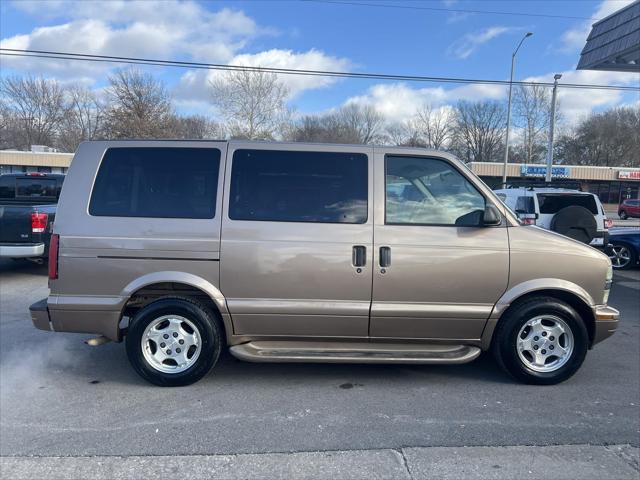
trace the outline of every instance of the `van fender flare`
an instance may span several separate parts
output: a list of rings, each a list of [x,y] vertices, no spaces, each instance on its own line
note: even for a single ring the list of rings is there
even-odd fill
[[[529,280],[515,285],[507,289],[496,303],[493,308],[484,328],[481,339],[481,346],[483,350],[489,350],[494,330],[500,318],[510,305],[522,297],[529,294],[537,291],[554,290],[566,292],[578,298],[588,306],[592,307],[595,303],[592,297],[585,289],[574,283],[566,280],[554,278],[538,278],[540,279]]]
[[[158,283],[179,283],[191,286],[204,292],[214,301],[221,315],[228,336],[232,335],[233,329],[230,315],[228,309],[226,299],[220,290],[210,282],[196,275],[184,272],[174,271],[161,271],[144,275],[137,278],[128,284],[122,291],[120,295],[124,300],[123,306],[135,292],[147,286]]]

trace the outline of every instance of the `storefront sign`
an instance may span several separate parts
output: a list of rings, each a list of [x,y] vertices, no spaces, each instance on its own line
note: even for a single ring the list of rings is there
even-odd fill
[[[546,177],[547,167],[538,165],[533,166],[521,165],[521,176],[528,177]],[[552,178],[569,178],[571,174],[571,169],[567,167],[560,167],[556,166],[552,168]]]
[[[618,179],[625,180],[640,180],[640,170],[622,170],[618,171]]]

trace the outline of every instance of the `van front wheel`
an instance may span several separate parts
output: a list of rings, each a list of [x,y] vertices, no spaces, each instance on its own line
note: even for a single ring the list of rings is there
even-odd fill
[[[496,330],[493,342],[493,352],[499,364],[515,378],[526,383],[544,385],[557,384],[571,377],[583,363],[588,346],[588,335],[584,322],[573,308],[563,301],[549,297],[539,297],[525,301],[511,309],[500,321]]]
[[[132,319],[126,338],[127,355],[132,366],[141,377],[155,385],[164,386],[182,386],[192,384],[204,377],[216,363],[220,353],[223,339],[221,328],[212,312],[203,305],[189,298],[163,298],[143,307]]]

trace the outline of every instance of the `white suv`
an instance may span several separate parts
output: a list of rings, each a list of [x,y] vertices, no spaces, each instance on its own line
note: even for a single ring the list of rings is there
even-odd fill
[[[545,229],[552,230],[600,249],[604,249],[608,243],[608,228],[612,225],[612,221],[607,219],[602,205],[597,195],[576,190],[557,188],[518,187],[494,190],[497,195],[511,210],[515,212],[524,224],[536,225]]]

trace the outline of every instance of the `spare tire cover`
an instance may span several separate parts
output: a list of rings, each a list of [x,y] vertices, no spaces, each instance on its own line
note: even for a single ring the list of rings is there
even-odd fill
[[[597,233],[597,223],[593,214],[586,208],[581,206],[573,205],[564,208],[557,212],[551,221],[551,230],[579,241],[588,244],[594,239]]]

